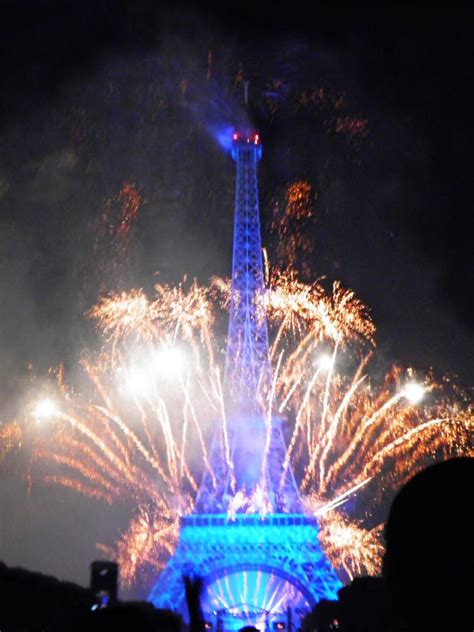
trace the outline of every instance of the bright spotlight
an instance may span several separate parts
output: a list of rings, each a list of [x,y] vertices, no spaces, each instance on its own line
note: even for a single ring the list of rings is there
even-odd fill
[[[320,369],[324,371],[328,371],[331,369],[333,362],[333,358],[328,354],[322,354],[316,358],[315,361],[315,365]]]
[[[411,382],[406,384],[404,388],[403,394],[406,399],[412,404],[417,404],[421,402],[425,395],[426,391],[425,387],[417,383]]]
[[[52,399],[48,398],[44,398],[37,403],[33,411],[34,416],[38,419],[47,419],[57,415],[59,411],[56,404]]]
[[[160,376],[165,377],[174,378],[183,369],[185,362],[184,354],[181,349],[176,347],[174,348],[166,348],[158,350],[154,353],[153,362],[154,369]]]

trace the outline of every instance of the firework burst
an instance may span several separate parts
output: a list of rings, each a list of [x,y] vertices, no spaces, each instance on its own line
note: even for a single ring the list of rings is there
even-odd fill
[[[194,282],[175,286],[158,284],[151,299],[140,289],[103,298],[88,314],[95,322],[104,346],[97,355],[81,359],[82,385],[74,390],[58,372],[53,423],[49,433],[35,432],[33,457],[36,471],[44,481],[67,487],[105,503],[126,503],[134,511],[128,529],[108,552],[119,559],[125,583],[155,577],[172,553],[178,537],[179,517],[192,512],[202,473],[207,470],[215,482],[218,473],[212,471],[207,450],[216,431],[226,436],[226,416],[222,385],[224,339],[216,335],[229,302],[229,281],[215,278],[208,288]],[[263,402],[274,413],[287,417],[288,445],[283,469],[292,467],[300,483],[300,490],[306,510],[320,518],[322,543],[334,567],[349,577],[362,573],[376,573],[380,567],[383,508],[395,490],[417,470],[433,460],[459,454],[473,454],[473,419],[468,398],[459,393],[449,398],[431,376],[417,383],[412,372],[394,366],[381,381],[370,377],[370,361],[375,345],[375,328],[367,309],[352,293],[336,282],[328,293],[321,282],[305,285],[293,272],[267,271],[266,308],[272,341],[271,352],[275,379]],[[229,513],[270,511],[264,489],[260,486],[246,499],[244,490],[237,490],[229,505]]]

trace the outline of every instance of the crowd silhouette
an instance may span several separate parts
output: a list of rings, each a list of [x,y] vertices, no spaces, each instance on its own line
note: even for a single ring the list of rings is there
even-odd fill
[[[399,492],[393,501],[385,527],[386,546],[382,577],[360,577],[339,591],[337,601],[321,600],[302,623],[302,632],[434,632],[474,632],[474,620],[472,598],[474,562],[471,513],[474,494],[474,458],[454,458],[434,465],[414,475]],[[204,632],[210,629],[201,608],[202,579],[198,577],[185,577],[185,589],[190,621],[186,625],[180,616],[170,611],[160,610],[145,602],[118,602],[113,587],[109,590],[94,584],[94,578],[100,574],[114,578],[114,563],[96,563],[91,589],[87,589],[43,575],[19,569],[12,569],[0,563],[0,632],[116,631]],[[241,627],[240,632],[255,632],[255,627]]]
[[[385,529],[386,550],[383,563],[383,573],[396,617],[411,630],[417,631],[470,632],[474,629],[474,611],[472,604],[474,557],[472,521],[471,513],[474,496],[474,458],[457,458],[433,465],[414,476],[400,491],[393,501]]]

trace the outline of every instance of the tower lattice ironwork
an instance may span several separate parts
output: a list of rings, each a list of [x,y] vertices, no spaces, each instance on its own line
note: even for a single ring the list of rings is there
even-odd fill
[[[258,195],[257,164],[263,152],[257,135],[251,142],[242,141],[238,137],[234,139],[232,155],[237,165],[231,298],[227,345],[225,376],[226,389],[232,402],[238,404],[238,409],[249,412],[258,408],[258,399],[271,379],[266,314]]]
[[[203,475],[193,515],[182,517],[178,547],[152,590],[150,600],[158,607],[182,609],[184,601],[183,574],[196,573],[205,579],[204,609],[209,620],[219,621],[220,630],[238,629],[244,620],[263,630],[286,613],[292,613],[290,620],[294,622],[322,598],[334,599],[341,584],[319,546],[316,518],[304,515],[298,490],[291,467],[284,467],[286,451],[281,419],[272,415],[269,404],[272,377],[269,354],[258,196],[257,164],[263,154],[259,135],[234,133],[232,155],[237,167],[231,298],[224,385],[227,415],[227,438],[221,430],[215,435],[210,454],[210,467]]]

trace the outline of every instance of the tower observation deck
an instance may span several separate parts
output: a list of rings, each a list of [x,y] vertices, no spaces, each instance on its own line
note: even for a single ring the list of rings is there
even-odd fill
[[[268,405],[272,381],[267,329],[258,196],[257,165],[262,156],[261,140],[257,133],[236,131],[233,135],[232,156],[236,164],[235,217],[230,309],[224,382],[225,404],[227,415],[227,438],[221,427],[214,437],[209,458],[211,472],[205,472],[197,495],[194,514],[182,517],[178,547],[150,593],[149,599],[157,606],[185,612],[183,574],[199,574],[204,580],[203,610],[207,621],[218,631],[236,630],[248,624],[262,630],[268,630],[278,623],[285,628],[293,627],[321,598],[334,599],[341,584],[319,546],[316,518],[304,514],[299,493],[291,467],[284,468],[286,449],[282,432],[283,420],[273,415]]]

